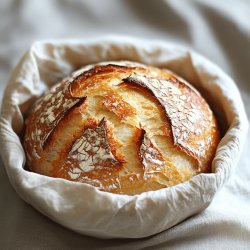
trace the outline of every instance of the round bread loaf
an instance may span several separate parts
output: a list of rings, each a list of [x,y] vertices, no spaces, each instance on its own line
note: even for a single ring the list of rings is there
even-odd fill
[[[56,85],[36,102],[26,122],[24,141],[24,146],[27,158],[27,166],[29,170],[45,175],[93,185],[101,190],[115,193],[131,195],[172,186],[185,181],[200,173],[206,173],[210,171],[211,165],[219,140],[219,129],[215,118],[207,103],[197,90],[184,80],[167,70],[130,62],[108,62],[88,66],[75,72],[60,83]]]

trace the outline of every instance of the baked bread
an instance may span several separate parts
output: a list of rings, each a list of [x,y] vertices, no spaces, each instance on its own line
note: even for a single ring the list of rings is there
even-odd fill
[[[206,173],[210,171],[212,161],[220,138],[218,125],[214,116],[207,103],[194,87],[170,71],[136,63],[124,61],[120,62],[109,62],[88,66],[75,72],[60,83],[56,85],[36,102],[27,120],[23,145],[27,156],[27,169],[45,175],[90,184],[101,190],[116,193],[133,195],[152,190],[156,190],[181,183],[200,173]]]

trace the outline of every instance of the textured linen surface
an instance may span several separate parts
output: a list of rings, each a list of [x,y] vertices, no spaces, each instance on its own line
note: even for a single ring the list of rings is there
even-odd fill
[[[1,9],[1,49],[1,87],[2,89],[14,65],[33,40],[51,37],[61,38],[75,36],[83,38],[112,32],[153,38],[184,44],[197,50],[218,64],[234,78],[241,91],[249,114],[249,87],[248,83],[249,73],[247,69],[249,62],[249,24],[247,17],[250,8],[245,1],[226,1],[231,4],[225,4],[213,2],[209,4],[202,1],[154,1],[143,1],[145,7],[141,9],[142,1],[123,1],[117,2],[109,1],[103,6],[98,5],[95,1],[75,2],[69,5],[65,2],[50,1],[43,1],[36,3],[29,1],[18,2],[10,1],[3,2]],[[147,239],[133,240],[99,240],[73,233],[50,221],[21,200],[12,189],[10,185],[4,169],[1,166],[1,204],[1,244],[4,249],[42,249],[103,248],[112,249],[164,248],[168,247],[179,248],[210,248],[214,246],[221,248],[249,248],[249,198],[250,188],[248,183],[249,177],[249,159],[247,153],[247,146],[249,149],[249,136],[238,166],[234,170],[231,178],[218,194],[212,204],[202,213],[192,217],[167,231]],[[19,158],[10,160],[20,165]],[[61,65],[62,68],[70,70],[67,65]],[[237,101],[237,91],[232,90]],[[226,119],[230,120],[230,113]],[[201,82],[208,79],[200,79]],[[5,163],[9,159],[4,158]],[[18,120],[12,123],[17,124]],[[40,89],[36,89],[39,94]]]

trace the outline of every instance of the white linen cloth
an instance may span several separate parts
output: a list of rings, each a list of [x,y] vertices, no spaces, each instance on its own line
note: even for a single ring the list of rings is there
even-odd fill
[[[207,207],[218,189],[224,184],[231,172],[231,168],[236,165],[238,156],[244,144],[248,125],[242,102],[238,91],[232,80],[213,64],[193,52],[166,43],[141,40],[121,37],[99,38],[95,40],[79,40],[38,42],[33,44],[14,71],[4,95],[0,124],[0,136],[3,146],[0,152],[11,183],[22,198],[47,216],[65,226],[77,232],[97,237],[108,238],[139,238],[153,235],[169,228],[190,216],[199,212]],[[117,195],[99,191],[88,185],[48,177],[23,170],[25,156],[18,135],[22,134],[24,123],[34,99],[37,98],[62,78],[68,76],[73,70],[92,63],[110,60],[118,59],[136,61],[151,65],[164,67],[172,70],[195,85],[209,99],[212,106],[227,130],[226,134],[220,142],[212,167],[214,173],[197,175],[187,182],[168,188],[133,196]]]
[[[249,247],[249,216],[246,209],[249,208],[249,202],[246,198],[250,191],[246,181],[249,177],[248,158],[247,154],[243,154],[243,158],[233,174],[233,176],[224,188],[220,191],[212,205],[204,212],[159,235],[147,239],[143,239],[135,241],[102,241],[82,236],[78,236],[54,224],[35,212],[15,196],[8,184],[5,173],[2,168],[1,181],[3,188],[1,198],[5,202],[1,203],[1,212],[3,224],[0,228],[2,245],[6,248],[13,249],[42,248],[51,249],[60,248],[60,249],[81,248],[84,243],[87,248],[97,246],[105,246],[109,249],[113,247],[115,249],[119,248],[119,244],[121,249],[128,248],[154,247],[155,246],[162,247],[171,246],[196,248],[209,247],[211,243],[210,239],[213,240],[212,244],[227,248],[240,247]],[[241,48],[247,53],[241,53],[243,62],[248,62],[249,56],[247,48],[249,37],[248,28],[245,24],[244,19],[245,6],[242,7],[242,15],[236,21],[232,18],[233,22],[237,22],[245,38],[238,42],[246,46]],[[190,3],[186,6],[193,14],[198,12],[196,8],[205,9],[211,7],[202,2],[196,2],[196,6]],[[245,67],[245,64],[241,63],[240,71],[243,73],[242,80],[241,87],[249,91],[246,79],[248,72]],[[161,2],[162,6],[158,4],[158,10],[162,11],[162,7],[168,4],[177,12],[182,10],[173,1]],[[102,15],[94,7],[88,8],[93,1],[82,4],[88,9],[98,13],[97,17]],[[3,45],[1,52],[6,57],[3,61],[4,69],[9,56]],[[13,217],[11,211],[17,216],[23,205],[25,209],[21,211],[26,216],[18,217]],[[18,7],[23,10],[34,5],[31,4]],[[34,227],[39,221],[42,228]],[[190,26],[200,24],[191,21]],[[25,228],[24,224],[27,218],[29,223]],[[234,97],[235,101],[238,98],[236,90]],[[246,92],[243,97],[249,96],[249,92]],[[133,5],[129,0],[124,3]],[[44,6],[51,6],[46,1]],[[53,235],[45,233],[49,231],[53,233]],[[199,17],[194,15],[191,20]],[[221,233],[216,237],[215,232]],[[193,47],[200,48],[193,43]],[[34,238],[30,238],[31,231]],[[232,68],[237,72],[237,67]],[[153,60],[159,60],[158,56]],[[5,157],[4,162],[9,161]],[[194,31],[192,35],[197,36]],[[9,47],[10,48],[16,47],[13,45]],[[228,93],[230,97],[233,93]],[[18,206],[13,206],[17,202]],[[59,239],[55,234],[59,234]],[[243,117],[244,113],[239,115]],[[162,38],[159,34],[158,38]],[[13,56],[12,60],[16,60]],[[160,56],[160,60],[164,60]],[[183,240],[179,239],[183,236]],[[86,30],[90,29],[91,25]],[[151,30],[149,29],[145,34]]]

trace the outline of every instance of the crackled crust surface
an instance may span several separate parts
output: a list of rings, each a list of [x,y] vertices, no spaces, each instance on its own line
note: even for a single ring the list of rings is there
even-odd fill
[[[69,77],[56,85],[36,102],[26,122],[24,145],[27,157],[27,167],[32,171],[49,176],[63,178],[92,185],[104,191],[123,194],[138,194],[146,191],[159,189],[180,183],[201,172],[209,172],[211,164],[219,139],[219,130],[214,116],[207,103],[195,89],[186,82],[169,71],[131,62],[108,62],[95,65],[88,66],[75,72]]]

